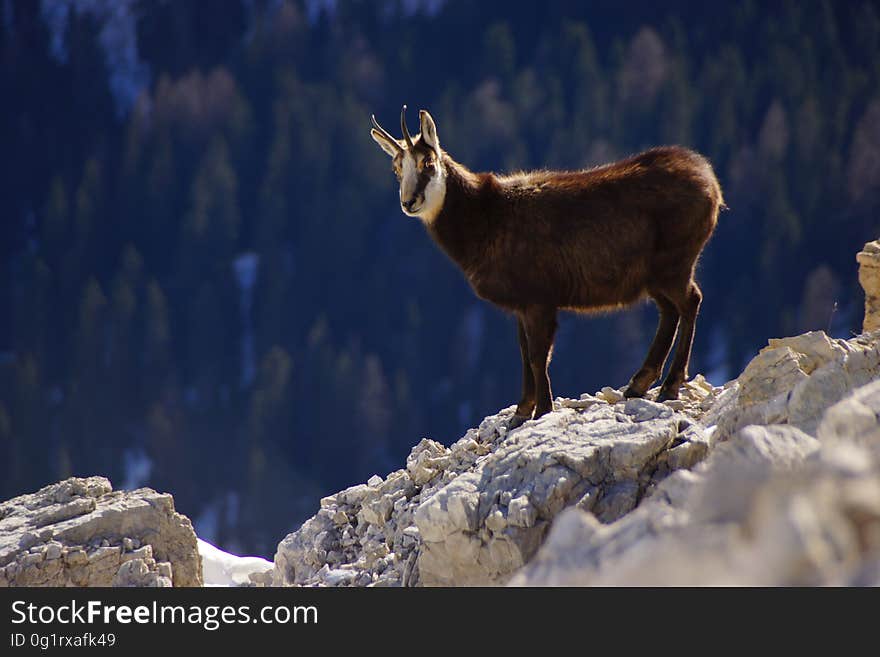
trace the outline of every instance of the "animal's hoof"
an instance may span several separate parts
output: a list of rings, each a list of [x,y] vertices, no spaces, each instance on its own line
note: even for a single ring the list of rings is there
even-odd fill
[[[644,397],[645,392],[642,392],[630,385],[624,390],[623,395],[626,398],[639,398]]]
[[[536,409],[534,415],[534,419],[536,420],[541,417],[547,414],[552,412],[552,406],[551,408],[545,409]]]
[[[511,419],[508,424],[508,431],[511,431],[523,425],[527,421],[531,419],[530,417],[526,416],[517,415],[513,415]]]
[[[660,393],[657,398],[657,403],[662,403],[666,401],[674,400],[678,399],[679,393],[677,386],[674,390],[668,390],[662,389]]]

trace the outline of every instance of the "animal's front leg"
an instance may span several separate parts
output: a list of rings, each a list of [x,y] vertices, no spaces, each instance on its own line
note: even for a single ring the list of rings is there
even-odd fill
[[[552,307],[533,307],[524,312],[522,317],[527,339],[529,360],[534,381],[535,391],[535,404],[534,419],[538,418],[552,410],[552,396],[548,371],[553,342],[557,325],[557,309]]]
[[[518,337],[522,363],[522,396],[518,404],[514,415],[509,424],[509,430],[518,427],[531,418],[536,404],[535,387],[535,381],[530,363],[527,336],[521,316],[517,321]]]

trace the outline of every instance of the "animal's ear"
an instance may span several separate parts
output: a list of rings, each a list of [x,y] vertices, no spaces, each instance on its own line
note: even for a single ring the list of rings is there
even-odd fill
[[[374,127],[371,131],[371,135],[373,139],[389,156],[394,157],[400,152],[402,146],[398,143],[393,143],[384,135],[376,129]]]
[[[438,139],[436,126],[434,121],[430,114],[425,110],[420,110],[420,119],[422,140],[439,153],[440,151],[440,144]]]

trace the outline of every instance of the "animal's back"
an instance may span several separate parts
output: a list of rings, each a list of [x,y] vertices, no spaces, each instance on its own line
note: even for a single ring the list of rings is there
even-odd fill
[[[720,186],[710,164],[701,155],[679,146],[658,147],[616,162],[581,171],[541,171],[496,178],[505,201],[499,216],[494,250],[505,262],[503,279],[515,282],[516,294],[574,309],[598,309],[628,304],[644,296],[653,279],[667,275],[670,269],[692,268],[715,226],[719,207],[723,204]]]
[[[499,187],[507,198],[510,216],[530,223],[531,219],[550,220],[554,228],[573,228],[585,222],[592,228],[604,222],[617,220],[621,213],[644,213],[658,218],[661,213],[690,208],[694,204],[707,203],[723,205],[720,186],[709,162],[696,152],[677,146],[665,146],[651,149],[625,159],[589,169],[573,171],[538,171],[498,177]]]

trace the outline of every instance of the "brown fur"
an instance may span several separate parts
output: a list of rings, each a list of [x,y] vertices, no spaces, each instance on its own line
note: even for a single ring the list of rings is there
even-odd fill
[[[622,307],[651,296],[660,309],[660,323],[645,362],[628,383],[626,396],[642,396],[660,376],[677,330],[680,335],[676,356],[661,389],[660,399],[677,398],[680,385],[686,380],[695,321],[702,297],[693,275],[700,252],[714,230],[723,198],[711,165],[701,155],[681,147],[659,147],[608,165],[580,171],[542,171],[501,176],[490,173],[473,173],[443,153],[447,175],[445,200],[439,214],[426,225],[434,240],[462,270],[478,296],[517,315],[523,370],[523,393],[516,412],[520,423],[533,414],[536,418],[553,409],[548,369],[559,309],[585,312]],[[416,140],[414,151],[427,151],[426,145]]]

